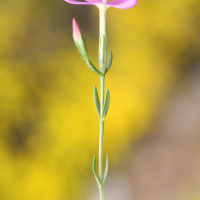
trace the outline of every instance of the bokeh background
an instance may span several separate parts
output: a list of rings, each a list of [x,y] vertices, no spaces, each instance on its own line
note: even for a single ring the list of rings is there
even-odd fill
[[[0,200],[77,200],[81,199],[98,200],[98,194],[97,185],[93,176],[91,168],[93,156],[98,153],[98,131],[99,125],[98,118],[93,101],[93,88],[95,84],[99,90],[99,78],[87,68],[73,42],[71,23],[72,18],[76,18],[85,36],[91,61],[97,66],[98,44],[98,9],[94,6],[71,5],[61,0],[37,0],[33,1],[21,0],[0,1]],[[138,5],[132,9],[124,10],[109,8],[107,14],[108,51],[112,49],[114,58],[112,67],[106,76],[106,88],[109,88],[111,95],[111,105],[105,121],[104,153],[109,155],[109,171],[105,186],[105,199],[142,200],[199,200],[200,196],[200,56],[200,0],[176,0],[172,1],[164,0],[139,0]]]

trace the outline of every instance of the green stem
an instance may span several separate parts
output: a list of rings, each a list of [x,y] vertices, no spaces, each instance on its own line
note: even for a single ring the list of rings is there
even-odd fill
[[[99,141],[99,176],[100,180],[102,180],[103,174],[103,167],[102,169],[103,165],[103,141],[104,125],[104,118],[100,118],[100,124]],[[102,116],[104,103],[104,96],[105,80],[105,76],[101,77],[100,77],[101,93],[101,103],[100,112],[100,116]]]
[[[99,13],[100,19],[100,24],[99,22],[100,27],[99,46],[99,69],[103,74],[106,72],[107,58],[107,46],[106,27],[106,8],[107,7],[103,6],[101,7],[100,8],[100,15]],[[100,117],[100,123],[99,142],[99,177],[102,182],[103,174],[103,143],[104,125],[104,117],[102,116],[103,114],[104,102],[105,84],[105,76],[102,76],[101,78],[100,76],[101,95]],[[103,186],[104,185],[100,186],[99,187],[100,200],[102,200],[104,199],[103,194]]]
[[[100,16],[99,30],[100,28],[99,45],[99,69],[101,73],[102,71],[103,75],[106,71],[107,59],[107,44],[106,27],[106,7],[102,5],[99,9],[100,9],[99,18]]]
[[[103,186],[99,188],[100,200],[103,200],[104,199],[103,192]]]

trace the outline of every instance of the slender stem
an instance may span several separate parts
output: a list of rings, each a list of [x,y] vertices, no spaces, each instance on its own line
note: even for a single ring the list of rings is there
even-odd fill
[[[103,187],[101,187],[100,189],[99,187],[100,200],[104,200],[103,191]]]
[[[100,118],[100,125],[99,140],[99,177],[102,181],[103,173],[103,168],[102,170],[103,164],[103,142],[104,126],[104,118]],[[101,92],[101,103],[100,112],[100,116],[102,116],[104,103],[104,96],[105,80],[105,76],[104,76],[100,78]]]
[[[99,13],[100,19],[100,24],[99,22],[100,27],[99,46],[99,70],[103,73],[105,73],[106,69],[107,60],[106,55],[107,57],[107,46],[106,27],[106,8],[107,7],[104,6],[100,7],[100,15]],[[100,117],[100,123],[99,142],[99,177],[101,181],[103,177],[103,143],[104,125],[104,117],[102,116],[103,114],[104,102],[105,84],[105,76],[101,77],[100,76],[101,95]],[[103,186],[99,186],[99,188],[100,200],[102,200],[104,199],[103,194]]]
[[[100,12],[99,13],[100,22],[99,25],[100,32],[99,39],[99,70],[103,73],[107,72],[106,71],[107,57],[107,44],[106,27],[106,8],[103,4],[101,7],[99,7]]]

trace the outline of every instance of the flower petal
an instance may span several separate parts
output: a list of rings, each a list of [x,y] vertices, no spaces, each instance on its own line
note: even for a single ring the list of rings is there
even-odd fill
[[[94,3],[90,2],[92,3],[88,2],[83,2],[71,0],[63,0],[65,1],[72,4],[77,4],[82,5],[80,4],[85,5],[94,5]]]
[[[102,0],[85,0],[88,2],[96,4],[97,3],[102,3]]]
[[[106,4],[116,8],[123,9],[128,9],[134,7],[137,3],[139,1],[135,0],[115,0]]]

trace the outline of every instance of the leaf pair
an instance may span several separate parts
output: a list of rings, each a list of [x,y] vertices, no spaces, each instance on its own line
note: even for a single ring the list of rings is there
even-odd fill
[[[95,85],[93,92],[94,97],[94,101],[97,112],[99,116],[99,117],[104,119],[108,111],[110,103],[110,94],[108,89],[106,90],[106,94],[105,98],[104,105],[102,113],[102,117],[100,111],[100,103],[98,93],[97,88]]]
[[[105,170],[101,181],[100,177],[99,179],[96,173],[96,155],[94,156],[93,161],[93,166],[92,167],[94,175],[98,185],[98,187],[103,187],[103,185],[107,176],[108,170],[108,153],[106,157],[106,161]]]
[[[88,57],[87,59],[85,59],[86,62],[90,70],[94,72],[98,75],[100,76],[104,76],[104,74],[103,74],[98,70],[96,68],[89,59]]]
[[[80,57],[85,60],[87,64],[87,65],[91,71],[95,72],[95,73],[101,77],[102,76],[104,76],[104,74],[99,71],[92,63],[88,57],[89,56],[83,57],[84,56]],[[113,57],[112,52],[111,50],[110,52],[108,64],[106,69],[106,73],[107,73],[111,66]]]

